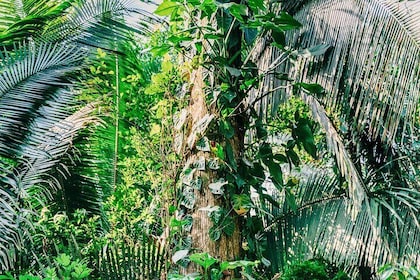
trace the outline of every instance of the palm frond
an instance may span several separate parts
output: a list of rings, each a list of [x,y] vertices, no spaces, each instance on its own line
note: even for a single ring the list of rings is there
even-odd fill
[[[325,132],[328,147],[335,157],[337,164],[342,176],[345,178],[348,185],[348,195],[352,202],[349,206],[351,207],[351,215],[354,219],[367,198],[368,191],[361,176],[354,163],[342,139],[327,115],[323,106],[312,96],[302,93],[301,94],[302,98],[311,109],[314,118],[321,126]]]
[[[0,31],[0,42],[2,46],[13,46],[13,43],[21,42],[40,35],[45,26],[50,22],[62,16],[70,6],[70,1],[64,1],[59,3],[55,1],[45,0],[34,1],[30,0],[31,1],[10,1],[14,3],[5,3],[4,9],[0,4],[0,16],[5,12],[3,27]]]
[[[165,245],[160,240],[144,235],[142,239],[139,243],[131,244],[116,244],[110,243],[103,247],[103,249],[99,257],[100,274],[102,279],[110,280],[115,279],[133,280],[138,279],[145,279],[149,280],[156,279],[162,279],[161,274],[163,271],[165,260]]]
[[[7,28],[20,19],[19,15],[23,14],[22,13],[21,9],[17,6],[17,1],[13,0],[12,0],[7,1],[5,0],[0,2],[0,33],[4,32]]]
[[[51,41],[67,41],[78,42],[88,46],[104,48],[105,49],[114,50],[117,46],[115,42],[119,40],[127,40],[129,32],[141,34],[142,35],[149,34],[151,30],[151,24],[159,22],[158,18],[136,7],[132,1],[108,0],[90,0],[86,1],[78,2],[64,18],[58,19],[47,27],[44,33]],[[137,14],[138,22],[133,21],[127,22],[127,17],[131,14]]]
[[[0,118],[0,154],[10,156],[14,153],[23,142],[28,131],[24,129],[39,113],[39,109],[48,99],[52,97],[58,88],[68,86],[69,82],[68,77],[77,67],[78,62],[83,58],[84,52],[70,45],[66,46],[59,44],[45,44],[38,47],[31,47],[25,44],[20,48],[16,48],[15,53],[11,55],[7,54],[1,58],[0,91],[0,109],[1,113]],[[56,116],[60,120],[61,115]]]
[[[51,201],[58,190],[61,186],[59,181],[51,173],[61,167],[61,159],[67,152],[72,143],[75,134],[91,120],[87,116],[92,110],[91,105],[71,115],[68,109],[69,105],[75,104],[71,91],[60,90],[49,100],[39,108],[39,112],[27,128],[29,132],[23,141],[17,155],[17,164],[13,173],[9,172],[4,176],[0,190],[8,194],[2,202],[0,208],[4,209],[2,215],[6,231],[0,243],[3,248],[1,254],[7,256],[0,265],[0,270],[12,269],[17,253],[26,249],[22,247],[26,240],[30,240],[31,236],[29,232],[33,219],[44,205]]]
[[[274,208],[272,212],[274,218],[267,217],[267,238],[271,245],[267,249],[267,256],[272,263],[275,272],[282,269],[289,262],[321,256],[337,264],[344,266],[347,271],[356,277],[359,267],[370,267],[375,271],[385,263],[400,262],[408,265],[419,265],[420,259],[416,251],[420,244],[420,236],[415,216],[418,215],[418,210],[414,211],[402,204],[391,208],[384,207],[384,203],[391,197],[377,193],[375,197],[369,200],[369,204],[363,204],[359,214],[353,221],[345,211],[351,202],[344,194],[345,191],[332,174],[326,171],[312,170],[308,178],[303,177],[296,195],[296,200],[298,208],[296,212],[292,212],[287,206],[280,209]],[[372,217],[378,222],[374,225],[383,230],[373,230],[371,221]],[[284,204],[284,197],[279,195],[280,202]],[[399,220],[395,218],[395,213],[403,219]],[[403,197],[405,190],[400,190]],[[418,201],[413,206],[417,207]]]
[[[349,127],[359,134],[366,133],[370,139],[379,139],[389,145],[407,136],[401,134],[401,131],[406,131],[413,122],[413,117],[419,97],[420,33],[417,27],[420,14],[420,6],[418,2],[376,0],[366,1],[350,0],[346,1],[309,1],[296,12],[295,16],[305,27],[290,38],[295,45],[299,42],[300,47],[304,48],[323,43],[332,46],[332,50],[324,56],[302,59],[298,62],[299,68],[295,71],[297,80],[320,83],[329,93],[321,99],[328,109],[339,113],[341,118],[346,120]]]

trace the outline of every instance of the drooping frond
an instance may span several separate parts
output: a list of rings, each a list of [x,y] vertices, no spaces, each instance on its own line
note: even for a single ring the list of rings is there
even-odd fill
[[[105,245],[100,253],[99,262],[101,278],[106,280],[119,279],[145,279],[149,280],[156,279],[162,279],[161,276],[165,263],[165,256],[166,252],[165,245],[161,240],[144,235],[138,243],[132,244],[115,244],[110,242],[109,244]]]
[[[345,195],[345,191],[332,174],[325,171],[313,170],[301,178],[299,189],[296,194],[297,211],[293,212],[287,206],[282,195],[278,196],[281,208],[273,208],[271,215],[267,216],[267,237],[270,244],[267,250],[267,256],[272,262],[274,271],[281,269],[289,262],[321,256],[337,264],[342,265],[354,276],[360,267],[370,267],[375,271],[385,263],[398,262],[408,265],[420,265],[420,259],[416,250],[420,245],[420,236],[414,215],[418,215],[418,210],[413,211],[406,205],[397,206],[390,210],[382,205],[391,201],[395,193],[391,196],[379,193],[366,204],[363,204],[358,216],[354,220],[348,215],[346,210],[351,202]],[[372,218],[377,222],[375,226],[382,228],[382,231],[376,231],[372,229]],[[407,193],[403,190],[398,190],[403,197]],[[394,215],[402,216],[402,220],[398,220]],[[418,202],[410,205],[418,208]]]
[[[3,262],[0,258],[0,270],[5,270],[13,268],[14,261],[18,252],[25,249],[22,245],[31,238],[29,231],[31,229],[32,217],[36,216],[44,205],[52,200],[57,191],[61,186],[55,177],[51,176],[51,172],[61,167],[62,158],[71,146],[74,137],[78,131],[86,126],[90,121],[89,114],[92,110],[90,105],[71,115],[67,107],[74,103],[71,92],[61,90],[53,98],[40,108],[40,113],[28,127],[29,134],[24,142],[21,153],[14,171],[5,173],[0,186],[0,192],[7,194],[0,202],[2,225],[5,224],[4,233],[0,239],[1,249],[0,255],[4,256]]]
[[[61,2],[46,0],[17,1],[9,1],[0,3],[0,24],[4,24],[0,28],[0,42],[2,46],[13,46],[13,43],[24,41],[37,36],[41,35],[44,28],[48,23],[62,16],[70,6],[70,1],[65,1]]]
[[[4,0],[0,2],[0,33],[1,33],[18,20],[19,20],[19,14],[21,14],[21,12],[17,4],[18,1],[13,0],[9,0],[9,1]]]
[[[43,44],[37,47],[24,45],[20,48],[16,48],[15,52],[11,55],[7,54],[0,58],[0,111],[2,112],[0,116],[0,154],[10,156],[23,143],[25,136],[28,131],[24,129],[36,116],[40,107],[53,95],[57,89],[69,85],[68,75],[77,68],[77,64],[83,57],[84,51],[70,45],[65,46],[57,43],[55,44]]]
[[[117,47],[115,43],[119,40],[126,40],[128,32],[137,33],[142,35],[149,34],[152,24],[159,21],[157,18],[141,9],[137,8],[132,1],[106,0],[90,0],[77,2],[65,17],[58,19],[47,27],[44,33],[51,41],[76,41],[88,46],[99,47],[113,50]],[[138,19],[135,21],[129,18],[135,14]]]
[[[298,60],[299,69],[296,69],[296,79],[304,82],[321,84],[328,92],[322,99],[322,103],[330,110],[336,111],[347,126],[358,134],[366,133],[369,139],[379,139],[389,145],[408,137],[419,97],[420,55],[420,34],[418,26],[420,15],[420,3],[416,1],[373,0],[369,1],[348,0],[344,1],[308,1],[294,15],[304,26],[301,30],[289,38],[297,46],[304,48],[320,44],[331,45],[331,50],[322,56]]]

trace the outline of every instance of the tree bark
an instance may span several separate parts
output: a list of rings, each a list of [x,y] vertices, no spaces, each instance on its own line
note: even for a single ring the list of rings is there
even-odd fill
[[[206,252],[221,261],[227,261],[236,260],[240,257],[241,249],[241,236],[239,226],[239,218],[234,211],[230,211],[235,224],[235,229],[231,237],[222,233],[221,238],[216,241],[212,241],[209,234],[209,231],[213,224],[209,217],[209,211],[203,211],[198,209],[202,208],[216,206],[227,207],[231,208],[224,200],[221,196],[213,194],[208,184],[218,179],[216,171],[210,170],[206,165],[206,169],[195,173],[194,176],[198,176],[202,178],[203,185],[201,190],[195,190],[194,193],[196,200],[194,208],[192,212],[193,222],[191,233],[192,247],[195,252]],[[191,75],[192,87],[189,108],[189,137],[196,137],[190,133],[196,133],[190,129],[208,114],[215,113],[210,111],[206,103],[204,88],[203,69],[198,67]],[[203,156],[207,163],[211,156],[210,152],[197,151],[194,147],[188,151],[191,153],[186,162],[193,162]],[[186,271],[188,273],[195,272],[199,270],[195,264],[190,263]],[[240,153],[234,149],[242,145],[232,145],[235,156]],[[231,277],[229,272],[225,272],[225,279],[230,279]],[[198,134],[196,141],[202,137]]]

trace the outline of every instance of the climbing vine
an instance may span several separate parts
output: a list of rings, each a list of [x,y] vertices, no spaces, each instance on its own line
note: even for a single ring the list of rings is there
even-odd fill
[[[185,164],[178,183],[178,208],[171,223],[175,250],[172,262],[186,266],[193,256],[187,257],[193,242],[188,235],[194,225],[193,214],[196,209],[197,195],[204,195],[203,188],[208,188],[214,197],[213,203],[197,210],[206,212],[212,224],[208,231],[209,238],[214,242],[233,237],[236,231],[241,231],[240,239],[242,255],[234,257],[252,260],[261,260],[262,265],[269,265],[261,246],[265,241],[262,234],[264,230],[261,218],[258,214],[268,204],[278,204],[265,189],[264,183],[268,176],[278,191],[284,191],[288,205],[292,210],[296,208],[292,189],[298,184],[295,180],[284,181],[281,165],[286,164],[297,166],[300,162],[299,157],[295,150],[299,147],[303,149],[312,157],[316,159],[317,151],[311,128],[306,117],[302,117],[296,112],[291,138],[284,145],[282,149],[273,149],[265,121],[255,108],[256,100],[250,100],[250,95],[258,93],[263,78],[274,74],[279,61],[262,72],[256,62],[256,55],[261,44],[269,44],[283,51],[287,57],[295,57],[298,53],[286,47],[285,32],[300,27],[300,23],[284,12],[274,13],[276,7],[259,0],[249,1],[223,2],[193,0],[185,1],[164,0],[154,13],[169,17],[170,33],[165,44],[153,49],[153,52],[161,54],[169,50],[182,55],[181,60],[190,62],[185,74],[190,80],[186,86],[190,101],[189,107],[182,109],[175,115],[176,123],[175,150],[180,154],[185,155]],[[201,112],[198,119],[193,105],[199,103],[196,90],[203,90],[204,100],[202,107],[198,107]],[[320,90],[316,85],[295,83],[295,90],[303,89],[311,92],[313,88]],[[257,203],[251,196],[255,192],[264,203]],[[291,80],[286,76],[275,75],[278,79]],[[198,88],[199,82],[203,83],[202,89]],[[205,269],[204,274],[210,273]]]

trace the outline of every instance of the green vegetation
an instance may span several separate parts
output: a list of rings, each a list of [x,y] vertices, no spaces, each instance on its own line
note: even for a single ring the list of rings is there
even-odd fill
[[[313,1],[259,1],[163,0],[152,15],[141,9],[139,3],[116,0],[0,0],[0,228],[0,279],[291,279],[419,279],[420,212],[419,131],[419,33],[409,13],[395,12],[404,8],[398,1],[366,0],[351,12]],[[375,19],[345,25],[326,16],[321,9],[343,18],[355,15],[361,19],[373,14]],[[386,23],[390,31],[384,35],[381,23]],[[352,45],[348,45],[348,34],[354,34]],[[399,49],[395,45],[394,32],[398,35]],[[317,29],[319,17],[326,25]],[[414,3],[409,7],[419,10],[420,4]]]

